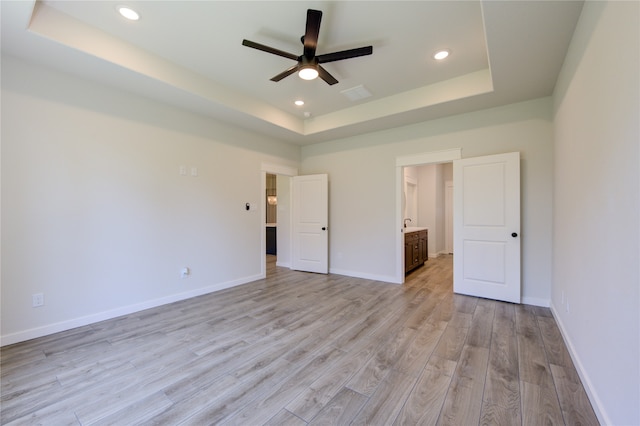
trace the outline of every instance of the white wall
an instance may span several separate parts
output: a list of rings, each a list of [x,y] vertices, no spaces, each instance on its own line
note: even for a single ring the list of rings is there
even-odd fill
[[[444,237],[445,215],[445,182],[443,174],[444,166],[443,164],[436,164],[435,201],[436,210],[435,213],[435,225],[434,227],[436,239],[434,243],[432,255],[436,257],[439,253],[444,252]]]
[[[405,225],[404,219],[411,219],[405,223],[407,226],[425,226],[420,224],[418,212],[419,212],[419,196],[420,190],[418,180],[418,167],[409,166],[403,168],[403,188],[404,192],[402,195],[403,202],[402,209],[403,227]]]
[[[438,251],[444,254],[450,253],[450,250],[447,246],[447,225],[448,223],[451,231],[449,237],[451,241],[450,244],[452,247],[453,243],[452,241],[453,237],[452,233],[453,227],[453,212],[447,210],[447,200],[446,196],[447,192],[447,183],[453,181],[453,163],[442,164],[442,202],[443,206],[442,213],[442,223],[441,245],[437,246]]]
[[[441,119],[420,124],[302,147],[302,173],[328,173],[330,178],[330,267],[332,271],[355,276],[368,277],[392,282],[401,271],[396,270],[396,241],[401,225],[396,223],[395,210],[396,195],[395,174],[396,157],[461,147],[463,158],[515,151],[521,151],[522,195],[522,267],[523,299],[526,303],[546,305],[550,298],[551,265],[552,177],[552,107],[550,97],[528,102]]]
[[[9,57],[2,57],[2,179],[2,269],[2,344],[7,344],[253,280],[260,274],[262,216],[257,211],[245,212],[245,202],[261,203],[261,162],[298,166],[298,148],[109,88],[55,72],[42,70]],[[44,292],[45,306],[32,309],[32,294]],[[180,279],[180,268],[191,267],[191,277]],[[179,166],[187,166],[188,176],[179,175]],[[191,167],[197,167],[197,177],[191,177]]]
[[[639,31],[640,2],[586,2],[554,94],[555,106],[555,168],[552,308],[603,424],[640,425],[640,364],[639,223],[640,165],[639,150],[640,84]]]
[[[419,208],[418,221],[420,225],[429,228],[428,243],[428,253],[431,257],[435,252],[435,244],[437,237],[436,221],[437,207],[437,201],[436,197],[437,189],[436,185],[437,175],[437,169],[435,164],[431,164],[416,167],[418,171],[418,181],[419,193],[418,202]]]
[[[444,210],[445,206],[444,195],[443,164],[428,164],[417,167],[419,174],[419,186],[420,190],[419,201],[419,221],[421,225],[429,228],[429,234],[428,249],[429,257],[436,257],[439,253],[444,252]]]

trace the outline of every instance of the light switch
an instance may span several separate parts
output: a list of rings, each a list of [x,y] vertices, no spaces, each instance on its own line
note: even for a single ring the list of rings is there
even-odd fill
[[[191,176],[193,177],[197,177],[198,175],[198,171],[197,167],[193,166],[191,168]]]
[[[187,167],[183,165],[182,164],[179,168],[179,174],[182,176],[186,176],[187,174]]]

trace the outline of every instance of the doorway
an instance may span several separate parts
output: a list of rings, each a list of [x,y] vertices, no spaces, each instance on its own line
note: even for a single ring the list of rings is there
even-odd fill
[[[262,218],[261,235],[261,277],[265,278],[269,270],[273,271],[272,265],[290,268],[291,264],[291,197],[292,177],[297,175],[298,169],[290,167],[270,164],[263,164],[261,170],[262,174],[261,185],[261,192],[262,196],[260,213]],[[271,268],[266,268],[269,261]]]
[[[397,282],[403,284],[405,279],[404,222],[406,206],[411,204],[405,200],[407,196],[405,181],[405,168],[415,168],[416,172],[413,178],[417,183],[416,188],[418,211],[416,215],[417,219],[415,224],[412,219],[411,226],[429,227],[429,252],[431,256],[440,253],[446,253],[445,206],[445,198],[446,191],[445,182],[453,179],[443,173],[442,164],[452,164],[453,161],[461,158],[461,149],[451,149],[453,150],[438,151],[396,158],[396,213],[397,221],[400,231],[397,235],[396,244],[396,260]],[[441,166],[440,177],[430,184],[435,194],[434,197],[440,200],[439,205],[434,207],[432,201],[421,202],[420,197],[421,190],[420,185],[421,180],[419,166]],[[436,175],[437,167],[423,174],[427,177],[429,174]],[[430,211],[424,205],[431,203],[432,207]]]
[[[265,219],[266,257],[266,262],[267,266],[266,270],[267,274],[274,269],[277,262],[277,240],[278,216],[278,197],[277,184],[278,179],[276,174],[266,173],[265,205],[266,215]]]
[[[423,260],[434,259],[438,256],[453,253],[447,249],[447,225],[453,222],[452,210],[447,208],[447,182],[452,182],[453,174],[453,162],[444,163],[407,166],[403,167],[404,183],[404,191],[403,222],[406,223],[407,229],[411,228],[428,229],[428,236],[423,239],[426,243],[424,248],[425,252],[418,256],[421,264]],[[405,250],[410,247],[405,244]]]

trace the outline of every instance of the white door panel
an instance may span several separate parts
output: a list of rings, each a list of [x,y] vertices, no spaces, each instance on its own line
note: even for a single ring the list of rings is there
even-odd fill
[[[323,173],[318,175],[299,176],[293,177],[293,233],[292,250],[293,254],[292,269],[310,272],[323,273],[328,273],[328,176]]]
[[[454,292],[516,303],[520,303],[521,292],[520,273],[520,154],[516,152],[454,161],[454,264]]]

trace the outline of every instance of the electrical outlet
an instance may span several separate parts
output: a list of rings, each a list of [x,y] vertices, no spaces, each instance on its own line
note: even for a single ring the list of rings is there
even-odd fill
[[[187,278],[190,274],[191,273],[190,268],[186,267],[185,267],[181,269],[181,278]]]
[[[36,293],[38,294],[33,294],[32,299],[32,307],[40,307],[44,305],[44,294],[42,293]]]

